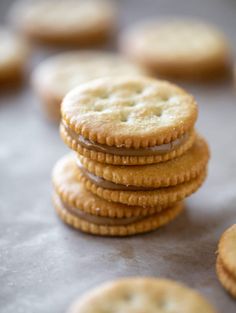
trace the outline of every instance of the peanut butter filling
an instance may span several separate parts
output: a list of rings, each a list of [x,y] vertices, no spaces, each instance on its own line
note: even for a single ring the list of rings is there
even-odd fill
[[[80,135],[77,134],[64,123],[62,124],[66,131],[69,136],[75,140],[81,146],[89,150],[116,155],[125,156],[147,156],[160,155],[168,153],[174,150],[186,142],[189,137],[189,133],[186,133],[180,137],[168,143],[151,147],[139,149],[111,146],[96,143],[89,140]]]
[[[108,181],[101,177],[95,175],[84,168],[79,159],[77,159],[77,164],[80,170],[86,178],[99,187],[101,187],[105,189],[115,190],[132,191],[148,191],[156,189],[156,188],[137,186],[127,185],[117,184],[110,181]]]
[[[146,217],[140,216],[138,216],[126,218],[114,218],[98,216],[90,214],[80,209],[72,207],[61,201],[61,204],[65,210],[79,218],[91,223],[99,225],[112,226],[118,226],[122,225],[122,226],[131,224],[140,221]]]

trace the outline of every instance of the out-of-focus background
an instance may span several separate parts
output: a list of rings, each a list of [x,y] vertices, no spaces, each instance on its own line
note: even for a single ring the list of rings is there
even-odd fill
[[[199,104],[200,115],[198,122],[198,130],[208,139],[212,153],[209,177],[204,187],[187,201],[187,211],[169,226],[152,233],[124,239],[100,238],[80,233],[63,225],[54,212],[51,202],[51,170],[56,161],[68,150],[59,138],[58,128],[46,120],[41,111],[39,100],[30,88],[27,80],[22,88],[0,92],[0,280],[0,312],[9,313],[57,313],[63,313],[74,298],[90,288],[106,280],[125,276],[148,275],[166,277],[180,281],[198,290],[210,300],[220,312],[235,313],[236,303],[224,292],[215,275],[215,253],[219,237],[224,229],[236,221],[236,151],[235,147],[236,129],[236,96],[232,81],[211,84],[181,83],[187,90],[193,93]],[[230,43],[235,58],[236,40],[236,0],[124,0],[117,2],[119,10],[119,30],[139,19],[155,16],[177,15],[195,17],[214,24],[224,32]],[[29,72],[45,56],[55,51],[39,46],[34,52],[29,65]],[[0,24],[5,23],[8,9],[13,1],[7,0],[0,0]],[[115,49],[115,37],[112,43],[107,45],[109,49]]]

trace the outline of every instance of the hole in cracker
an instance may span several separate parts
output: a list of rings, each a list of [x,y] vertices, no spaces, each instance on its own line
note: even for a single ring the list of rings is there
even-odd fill
[[[166,102],[167,101],[168,101],[170,97],[167,95],[162,95],[161,98],[161,100]]]
[[[131,101],[126,105],[130,107],[137,105],[136,104],[136,102],[132,101]]]
[[[99,97],[102,99],[108,99],[109,97],[109,95],[105,94],[104,94]]]
[[[120,120],[122,122],[127,122],[128,118],[126,117],[121,117]]]
[[[136,94],[140,94],[144,91],[140,88],[138,89],[136,89]]]
[[[167,304],[165,300],[163,299],[161,299],[157,301],[156,304],[157,308],[160,309],[165,309],[166,308],[166,304]]]
[[[162,109],[160,107],[159,109],[157,108],[153,113],[154,116],[161,117],[163,112],[162,113]]]
[[[130,302],[132,299],[132,295],[129,293],[127,293],[123,295],[123,300],[126,302]]]
[[[97,112],[99,112],[103,111],[103,107],[101,106],[96,106],[94,110]]]
[[[126,122],[127,122],[129,117],[128,114],[124,113],[121,113],[120,120],[120,121],[125,123]]]

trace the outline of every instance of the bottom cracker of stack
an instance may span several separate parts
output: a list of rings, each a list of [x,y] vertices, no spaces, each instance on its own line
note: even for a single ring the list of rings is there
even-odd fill
[[[170,222],[183,211],[183,202],[175,202],[168,206],[152,206],[148,207],[134,206],[127,205],[105,200],[89,192],[78,179],[78,168],[75,160],[72,155],[68,155],[58,161],[53,172],[53,182],[55,190],[53,200],[55,208],[60,218],[66,223],[73,227],[92,234],[107,236],[126,236],[151,231]]]

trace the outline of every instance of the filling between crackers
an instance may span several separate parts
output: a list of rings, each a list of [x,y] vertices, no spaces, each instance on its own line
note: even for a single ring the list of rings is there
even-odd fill
[[[114,226],[118,226],[122,225],[122,226],[131,224],[142,220],[146,217],[140,216],[119,218],[115,218],[92,215],[82,210],[69,205],[65,203],[60,200],[62,205],[65,210],[79,218],[84,220],[90,223],[101,225]]]
[[[80,135],[77,134],[64,123],[62,124],[69,136],[75,140],[79,145],[88,150],[116,155],[125,156],[147,156],[160,155],[168,153],[174,150],[186,142],[189,137],[189,133],[185,133],[180,137],[168,143],[140,149],[129,148],[112,146],[108,146],[103,144],[99,144],[95,142],[89,140]]]
[[[79,159],[77,159],[77,164],[79,168],[83,175],[91,181],[96,185],[105,189],[116,190],[135,191],[148,191],[155,190],[156,188],[140,186],[127,185],[117,184],[113,182],[105,180],[105,179],[90,172],[86,169],[84,168]]]

